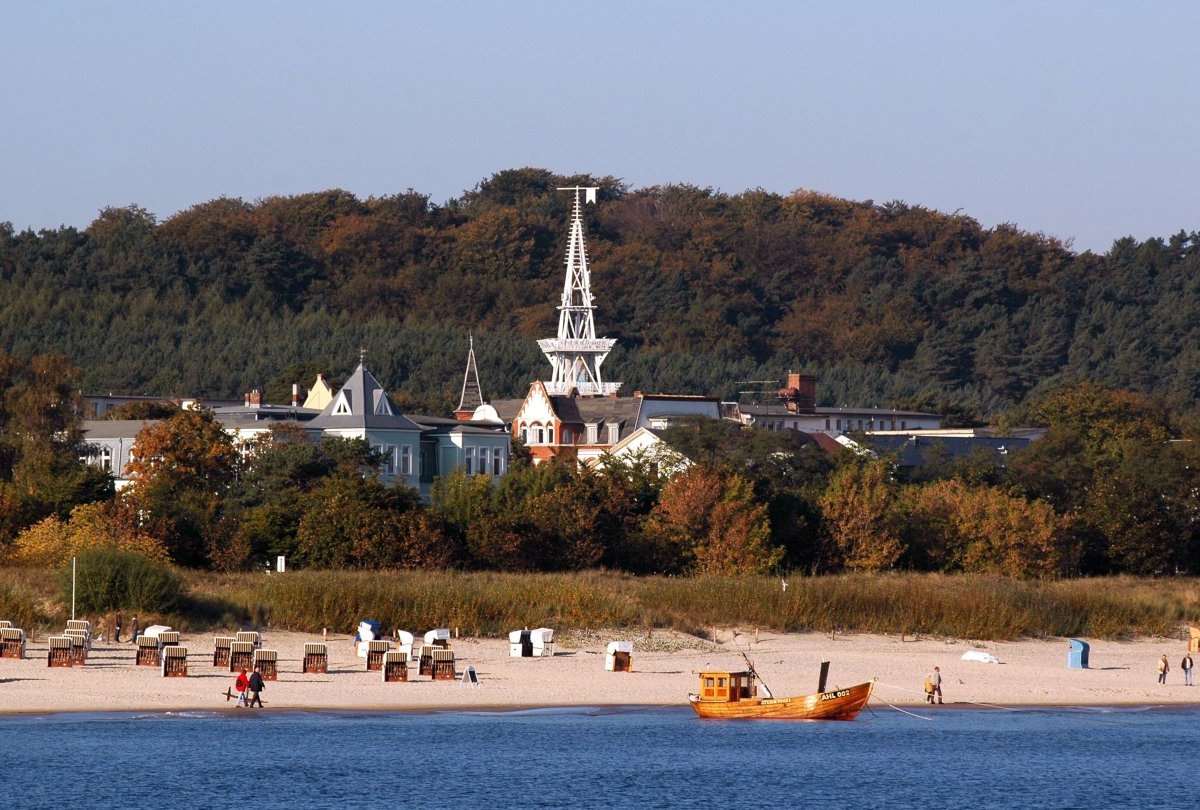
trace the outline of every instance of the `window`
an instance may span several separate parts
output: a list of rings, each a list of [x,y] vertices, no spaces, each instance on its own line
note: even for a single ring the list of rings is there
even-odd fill
[[[547,427],[546,431],[547,435],[546,443],[551,445],[555,444],[554,439],[555,430],[553,425]]]
[[[477,471],[479,475],[487,474],[488,470],[489,448],[483,447],[478,448],[478,464]]]
[[[586,444],[596,444],[598,441],[598,423],[590,423],[586,425]]]
[[[825,421],[825,430],[829,430],[831,426],[830,421],[830,419],[826,418]]]
[[[372,448],[381,456],[383,474],[390,476],[395,474],[395,455],[393,446],[383,445],[377,445]]]
[[[905,420],[901,420],[901,430],[906,430],[907,428],[907,424]]]
[[[101,449],[100,456],[100,465],[105,471],[110,472],[112,471],[112,450],[106,446]]]
[[[344,391],[339,393],[337,401],[332,411],[332,415],[352,415],[352,411],[349,400],[348,394]]]
[[[610,424],[608,427],[608,440],[609,444],[616,444],[619,440],[619,424]]]
[[[411,475],[413,470],[412,455],[412,448],[408,445],[404,445],[399,447],[400,453],[400,473],[404,475]]]
[[[476,448],[472,447],[466,447],[464,453],[464,471],[467,476],[474,475],[476,452]]]
[[[504,474],[504,450],[501,448],[495,448],[492,453],[493,475],[498,476]]]
[[[520,442],[527,445],[529,443],[528,436],[528,428],[522,424],[519,433]]]
[[[543,444],[543,427],[534,427],[532,435],[532,444],[540,445]]]
[[[572,442],[572,434],[570,430],[564,429],[562,432],[562,443],[565,445],[570,445]]]
[[[836,423],[836,430],[840,431],[842,428],[842,420],[837,418]]]

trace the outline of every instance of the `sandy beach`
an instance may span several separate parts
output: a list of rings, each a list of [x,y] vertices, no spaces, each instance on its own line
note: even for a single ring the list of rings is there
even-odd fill
[[[561,639],[554,657],[512,658],[507,640],[459,638],[452,641],[459,673],[470,664],[478,673],[478,687],[411,675],[408,683],[385,683],[354,654],[351,635],[329,635],[329,673],[302,674],[303,643],[322,640],[319,635],[264,631],[262,646],[279,652],[279,677],[262,692],[268,710],[369,710],[414,711],[572,706],[684,705],[701,668],[738,669],[743,662],[739,651],[746,651],[776,696],[815,692],[820,661],[831,660],[829,689],[877,678],[872,706],[923,706],[922,681],[935,664],[943,674],[945,703],[950,706],[1075,706],[1187,704],[1200,701],[1200,687],[1186,687],[1178,667],[1187,643],[1173,639],[1091,642],[1089,670],[1069,669],[1067,639],[990,642],[871,635],[775,634],[725,630],[714,641],[660,631],[650,636],[618,633]],[[48,668],[46,636],[39,636],[29,643],[25,660],[0,659],[0,713],[29,713],[191,710],[238,710],[224,695],[235,679],[225,668],[212,667],[213,634],[184,634],[189,672],[186,678],[163,678],[157,668],[135,666],[132,644],[95,643],[84,667]],[[606,642],[620,639],[634,642],[633,672],[606,672],[604,666]],[[964,661],[961,654],[972,649],[993,654],[1000,664]],[[1156,663],[1165,652],[1172,668],[1166,685],[1157,684]]]

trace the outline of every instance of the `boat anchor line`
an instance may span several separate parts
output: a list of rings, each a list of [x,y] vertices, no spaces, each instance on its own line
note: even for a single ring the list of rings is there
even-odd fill
[[[955,700],[955,704],[976,706],[1003,711],[1014,712],[1022,712],[1028,710],[1019,708],[964,700]],[[886,687],[913,694],[926,695],[923,691],[878,681],[875,681],[877,685]]]

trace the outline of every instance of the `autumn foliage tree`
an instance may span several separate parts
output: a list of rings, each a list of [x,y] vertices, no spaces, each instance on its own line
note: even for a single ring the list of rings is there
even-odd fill
[[[136,453],[126,469],[132,483],[123,494],[148,533],[162,541],[176,563],[191,566],[205,565],[212,549],[227,543],[235,528],[225,512],[226,498],[239,470],[240,458],[232,439],[215,419],[211,411],[199,408],[182,410],[165,420],[148,423],[135,439]]]
[[[832,476],[820,502],[826,529],[830,537],[835,561],[849,570],[874,571],[886,570],[895,566],[904,551],[899,534],[895,510],[896,486],[890,479],[890,463],[885,460],[860,461],[856,460],[845,464]]]
[[[1064,522],[1048,503],[1027,501],[994,487],[969,487],[957,480],[946,480],[923,486],[907,487],[901,498],[903,518],[910,539],[909,550],[922,552],[935,570],[951,572],[990,573],[1019,577],[1053,577],[1061,575],[1073,562],[1062,531]]]
[[[665,486],[658,504],[650,514],[643,529],[649,542],[657,550],[665,572],[680,571],[727,575],[769,572],[780,562],[784,550],[770,545],[770,530],[765,508],[754,500],[751,487],[744,477],[720,469],[696,465],[675,476]]]

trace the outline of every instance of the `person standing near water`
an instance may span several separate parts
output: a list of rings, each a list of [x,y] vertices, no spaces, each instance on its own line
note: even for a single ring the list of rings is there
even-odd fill
[[[1185,655],[1181,662],[1181,667],[1184,677],[1185,685],[1189,686],[1193,685],[1192,673],[1193,665],[1193,660],[1189,653],[1185,653]]]
[[[926,690],[927,694],[927,700],[931,705],[935,703],[935,695],[937,704],[943,704],[941,685],[942,681],[939,667],[935,666],[932,672],[927,676],[926,681],[927,686]]]
[[[120,635],[122,628],[122,616],[119,609],[116,613],[114,621],[114,626],[113,643],[121,643]]]
[[[131,625],[130,643],[136,644],[137,637],[139,632],[139,627],[138,616],[134,614]]]
[[[1165,654],[1163,654],[1158,664],[1158,684],[1166,684],[1167,673],[1169,672],[1169,665],[1168,660]]]

